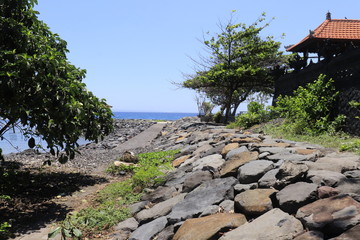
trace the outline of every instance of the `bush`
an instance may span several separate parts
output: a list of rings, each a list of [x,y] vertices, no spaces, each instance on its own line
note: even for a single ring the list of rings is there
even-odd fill
[[[262,123],[267,121],[270,120],[270,111],[264,109],[264,105],[257,102],[250,102],[247,107],[248,111],[245,113],[237,116],[235,122],[229,125],[229,127],[233,126],[245,128],[248,128],[256,124]]]
[[[306,87],[300,87],[294,91],[294,96],[280,96],[277,100],[274,110],[281,117],[286,118],[282,127],[295,134],[300,134],[317,135],[325,132],[333,134],[340,128],[345,119],[345,116],[341,115],[333,117],[333,109],[338,93],[335,89],[334,82],[332,79],[326,80],[326,76],[321,74],[314,82],[306,85]]]

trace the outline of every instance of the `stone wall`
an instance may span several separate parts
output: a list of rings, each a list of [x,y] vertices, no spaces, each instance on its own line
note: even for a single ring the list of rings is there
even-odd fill
[[[280,95],[292,95],[293,91],[300,86],[304,86],[306,84],[314,81],[320,74],[324,74],[334,79],[336,87],[340,92],[339,99],[336,105],[336,113],[343,114],[347,117],[345,131],[355,135],[360,135],[360,120],[354,117],[360,115],[360,112],[350,106],[349,102],[353,100],[360,101],[360,49],[352,49],[352,50],[337,57],[328,62],[323,61],[315,64],[311,64],[305,68],[296,73],[289,73],[278,79],[275,84],[275,91],[274,100]]]

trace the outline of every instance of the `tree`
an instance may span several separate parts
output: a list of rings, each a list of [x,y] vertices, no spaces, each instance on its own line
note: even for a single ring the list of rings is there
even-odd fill
[[[265,13],[256,22],[249,26],[242,24],[233,24],[232,18],[225,26],[220,24],[220,33],[216,34],[203,42],[209,53],[209,57],[202,57],[200,62],[196,61],[195,74],[186,76],[187,79],[180,86],[192,89],[205,93],[213,103],[220,106],[225,113],[225,121],[235,116],[238,106],[251,95],[258,92],[269,94],[273,93],[274,85],[274,79],[270,74],[273,67],[281,65],[283,61],[282,52],[279,52],[280,43],[273,40],[272,35],[262,40],[260,33],[268,24],[261,26],[258,25],[265,20]]]
[[[111,110],[104,99],[99,99],[86,89],[86,85],[82,81],[87,71],[75,67],[67,59],[67,43],[56,34],[52,33],[47,25],[38,19],[38,12],[32,8],[37,4],[37,0],[2,0],[0,4],[0,27],[1,31],[0,40],[0,135],[2,140],[5,132],[15,127],[19,128],[29,139],[29,147],[35,147],[35,142],[33,136],[39,136],[46,141],[47,147],[53,155],[58,154],[60,162],[66,162],[68,157],[73,158],[76,152],[77,140],[83,136],[88,140],[95,141],[111,132],[113,128]],[[59,154],[63,149],[67,154]]]

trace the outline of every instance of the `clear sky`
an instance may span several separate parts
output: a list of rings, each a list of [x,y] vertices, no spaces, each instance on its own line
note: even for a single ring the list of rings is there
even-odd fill
[[[192,68],[194,64],[188,56],[196,58],[199,54],[204,53],[203,44],[198,40],[203,38],[203,33],[209,31],[213,33],[219,32],[218,22],[226,23],[230,16],[232,10],[236,10],[235,20],[242,23],[251,24],[265,11],[268,19],[275,18],[267,29],[263,31],[263,36],[272,35],[285,46],[297,43],[325,20],[325,15],[329,10],[332,14],[332,18],[360,19],[360,0],[305,0],[299,1],[267,0],[161,0],[39,0],[39,4],[35,9],[40,12],[39,18],[48,24],[52,32],[59,34],[61,38],[67,41],[69,50],[68,59],[76,66],[87,70],[87,76],[84,81],[89,89],[98,97],[107,99],[108,104],[112,105],[114,111],[183,112],[197,112],[195,97],[195,92],[187,89],[178,89],[170,83],[184,81],[182,73],[193,73]],[[247,105],[242,105],[239,110],[245,110]],[[287,36],[282,39],[282,32]]]

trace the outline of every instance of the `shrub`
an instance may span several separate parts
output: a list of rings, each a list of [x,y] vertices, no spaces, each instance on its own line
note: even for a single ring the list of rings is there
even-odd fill
[[[270,118],[270,111],[264,109],[264,105],[257,102],[250,102],[247,107],[248,111],[245,113],[237,116],[235,122],[229,125],[229,127],[233,126],[245,128],[248,128],[256,124],[262,123],[268,121]]]
[[[345,116],[341,115],[332,118],[333,110],[333,106],[339,93],[335,89],[334,82],[332,79],[326,80],[326,76],[321,74],[314,82],[306,85],[306,87],[300,87],[294,91],[294,96],[280,96],[277,100],[274,110],[281,117],[286,118],[282,127],[295,134],[303,134],[316,135],[325,132],[332,134],[336,132],[341,126],[345,119]]]

